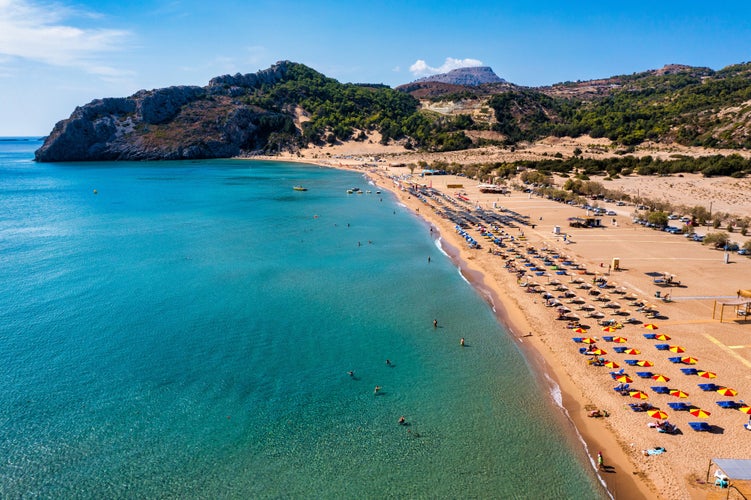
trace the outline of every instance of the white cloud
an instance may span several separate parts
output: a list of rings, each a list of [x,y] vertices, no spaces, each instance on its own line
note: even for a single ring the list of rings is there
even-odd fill
[[[414,76],[419,77],[443,73],[456,69],[466,67],[474,67],[483,65],[482,61],[470,58],[462,59],[458,59],[447,57],[444,62],[440,67],[431,67],[423,60],[418,60],[410,66],[409,70]]]
[[[88,22],[101,16],[95,13],[77,11],[57,3],[45,4],[37,3],[27,0],[0,0],[0,55],[56,66],[79,68],[91,74],[111,78],[125,73],[101,63],[104,55],[121,49],[124,42],[128,41],[131,36],[130,32],[122,30],[77,27],[71,22],[71,18],[81,17]]]

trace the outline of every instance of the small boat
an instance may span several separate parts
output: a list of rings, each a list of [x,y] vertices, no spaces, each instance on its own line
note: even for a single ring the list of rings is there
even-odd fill
[[[305,187],[301,185],[297,185],[293,187],[293,190],[298,191],[305,191],[309,190]]]

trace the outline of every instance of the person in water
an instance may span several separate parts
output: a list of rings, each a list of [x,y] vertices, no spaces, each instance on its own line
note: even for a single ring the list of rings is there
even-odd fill
[[[374,394],[376,394],[376,395],[380,392],[381,388],[380,386],[375,386],[374,390]]]
[[[386,365],[388,366],[392,366],[392,364],[390,360],[391,359],[387,359],[386,361]]]
[[[460,340],[460,344],[462,347],[465,346],[465,338],[462,337]]]
[[[435,320],[434,318],[433,323],[434,328],[437,328],[438,323],[436,318]]]
[[[406,420],[404,416],[401,416],[398,421],[399,426],[400,425],[404,425],[406,424]]]
[[[354,377],[354,371],[350,370],[352,371],[348,371],[348,375],[351,377]]]

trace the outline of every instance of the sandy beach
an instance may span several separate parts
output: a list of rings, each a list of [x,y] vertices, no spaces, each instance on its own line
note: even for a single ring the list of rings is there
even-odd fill
[[[747,458],[748,415],[733,408],[721,408],[716,401],[741,401],[751,397],[751,322],[744,323],[731,306],[725,308],[722,323],[715,301],[734,299],[738,290],[751,288],[751,258],[712,249],[679,235],[651,230],[632,222],[633,207],[601,204],[618,215],[604,217],[599,228],[570,228],[568,218],[585,216],[584,210],[515,190],[507,194],[481,193],[476,180],[449,175],[423,177],[394,161],[373,161],[362,156],[379,153],[362,145],[350,158],[323,158],[313,150],[301,157],[274,157],[268,159],[301,161],[361,171],[380,187],[393,191],[410,210],[427,221],[454,252],[449,252],[463,271],[478,287],[488,291],[501,321],[506,325],[535,367],[550,376],[561,389],[565,410],[586,444],[594,468],[600,451],[606,467],[599,473],[615,498],[724,498],[726,491],[714,486],[714,477],[706,478],[711,458]],[[671,202],[690,206],[712,201],[717,209],[741,215],[751,213],[748,199],[737,192],[750,192],[747,179],[706,179],[690,176],[661,179],[630,177],[619,181],[618,189],[654,190],[655,194],[669,195]],[[485,238],[476,223],[463,230],[481,246],[473,249],[445,215],[445,209],[474,211],[476,207],[501,215],[514,215],[520,223],[509,225],[482,223],[503,246]],[[645,392],[649,404],[667,413],[667,420],[680,430],[675,435],[661,432],[652,426],[659,421],[646,413],[633,411],[628,404],[641,401],[613,390],[619,384],[610,373],[621,371],[631,379],[630,388]],[[592,337],[605,352],[598,356],[579,353],[588,346],[571,339]],[[710,413],[705,419],[667,405],[681,402]],[[732,397],[698,387],[708,382],[737,392]],[[618,369],[590,364],[597,357],[617,363]],[[717,374],[710,379],[684,373],[689,368]],[[688,422],[707,422],[709,432],[694,432]],[[684,391],[685,398],[661,393],[653,387]],[[434,189],[430,197],[415,196],[421,186]],[[665,376],[665,381],[639,377],[638,372]],[[608,413],[607,417],[588,417],[594,408]],[[697,360],[692,364],[669,360],[689,356]],[[602,331],[608,320],[618,327],[612,332]],[[626,339],[622,344],[604,339],[618,335]],[[736,482],[735,486],[748,494],[750,485]],[[746,239],[735,232],[732,239],[742,244]],[[667,336],[665,340],[645,338],[650,334]],[[615,352],[621,348],[634,349],[633,354]],[[657,330],[643,327],[651,322]],[[640,360],[644,366],[629,366]],[[670,276],[672,283],[659,281]]]

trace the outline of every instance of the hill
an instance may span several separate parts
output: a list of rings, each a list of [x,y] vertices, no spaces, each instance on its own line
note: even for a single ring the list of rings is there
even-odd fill
[[[490,67],[466,67],[452,70],[446,73],[438,74],[424,77],[414,81],[413,83],[435,82],[463,86],[477,86],[490,83],[504,83],[505,81],[496,75]]]
[[[69,118],[58,123],[35,156],[37,161],[142,160],[229,157],[259,152],[270,154],[350,140],[366,140],[377,131],[383,144],[396,141],[405,148],[440,152],[494,144],[509,146],[550,136],[605,138],[627,147],[645,142],[734,149],[751,148],[751,63],[742,63],[717,71],[673,64],[657,70],[584,82],[567,82],[540,88],[521,87],[504,81],[471,85],[420,80],[394,89],[381,85],[341,83],[301,64],[285,60],[257,73],[218,76],[205,87],[179,86],[138,92],[130,97],[98,99],[76,109]]]

